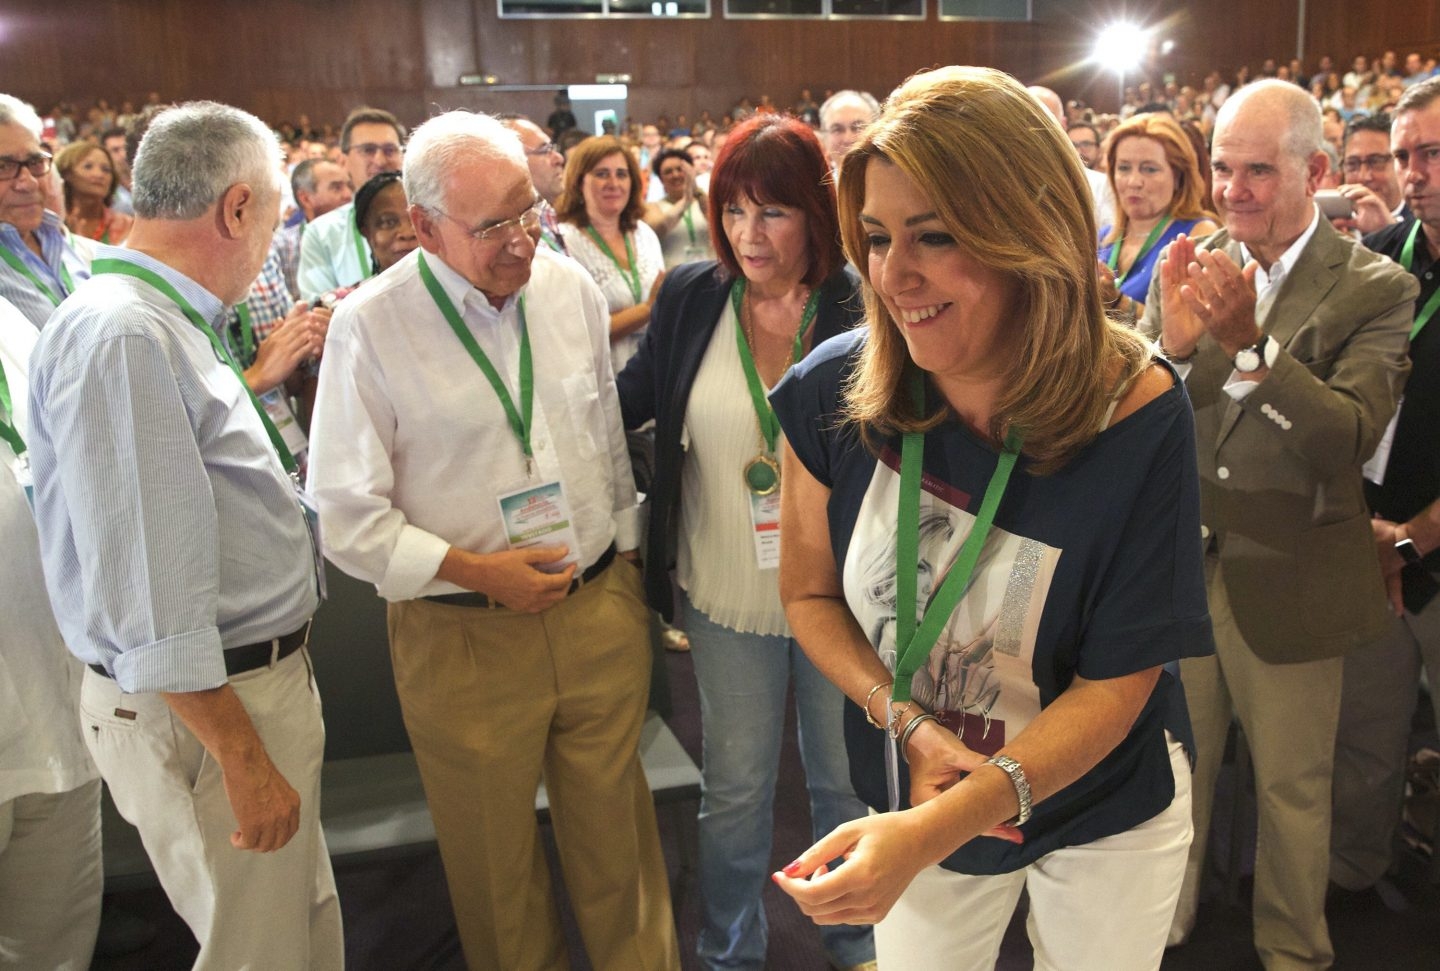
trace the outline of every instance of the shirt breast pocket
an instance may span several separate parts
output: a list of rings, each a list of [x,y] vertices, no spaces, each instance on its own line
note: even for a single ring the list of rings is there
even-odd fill
[[[593,374],[578,373],[569,375],[562,380],[562,389],[572,435],[581,461],[592,461],[600,454],[596,435],[605,433],[597,386]]]

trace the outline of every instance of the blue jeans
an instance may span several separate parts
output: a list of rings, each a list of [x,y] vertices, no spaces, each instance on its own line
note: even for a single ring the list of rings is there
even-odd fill
[[[774,796],[784,723],[786,690],[792,678],[797,706],[799,745],[810,797],[813,834],[816,841],[842,823],[866,815],[866,808],[853,793],[842,726],[843,695],[813,666],[792,638],[741,633],[717,624],[686,600],[684,616],[699,693],[703,731],[703,791],[699,816],[699,861],[702,901],[697,953],[706,969],[763,969],[768,933],[761,892],[769,878]],[[840,968],[874,959],[871,927],[842,925],[819,928],[828,959]]]

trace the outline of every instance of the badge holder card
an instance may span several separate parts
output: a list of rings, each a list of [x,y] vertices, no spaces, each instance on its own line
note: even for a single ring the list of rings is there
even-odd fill
[[[498,495],[497,500],[509,549],[516,550],[538,546],[565,545],[569,553],[562,559],[551,563],[535,564],[535,568],[548,573],[561,573],[569,564],[580,564],[579,541],[574,529],[572,512],[560,481],[552,480],[535,485],[529,485]]]

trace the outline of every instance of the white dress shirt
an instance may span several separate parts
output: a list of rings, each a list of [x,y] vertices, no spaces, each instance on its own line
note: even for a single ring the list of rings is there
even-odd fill
[[[318,499],[327,556],[345,572],[375,584],[382,598],[393,601],[462,591],[435,576],[450,547],[488,554],[508,549],[496,496],[527,484],[560,479],[572,510],[582,568],[593,563],[613,540],[622,552],[637,546],[636,499],[616,391],[610,367],[609,316],[603,296],[578,263],[538,247],[529,283],[522,290],[534,365],[533,478],[527,480],[525,456],[495,392],[437,308],[418,273],[418,249],[341,303],[330,325],[311,432],[309,486]],[[429,268],[504,381],[518,409],[519,307],[514,295],[496,312],[485,296],[434,254],[426,254]]]
[[[0,805],[26,793],[63,793],[98,777],[81,737],[77,708],[81,666],[66,650],[47,599],[35,524],[27,501],[14,473],[18,461],[8,444],[0,440],[0,542],[5,550],[0,562],[0,680]],[[25,438],[28,433],[28,358],[40,332],[16,307],[0,297],[0,352],[15,414],[2,416]]]
[[[371,254],[368,244],[361,238],[358,253],[353,228],[353,203],[346,203],[308,223],[301,239],[297,282],[301,299],[312,302],[319,296],[338,287],[355,285],[371,274]]]

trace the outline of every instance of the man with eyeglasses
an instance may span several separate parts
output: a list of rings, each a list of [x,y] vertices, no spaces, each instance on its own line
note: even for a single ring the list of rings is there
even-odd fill
[[[325,293],[361,282],[371,276],[371,256],[369,248],[354,221],[353,203],[346,203],[309,223],[301,242],[299,267],[297,278],[301,298],[312,302]],[[401,171],[404,151],[405,129],[391,112],[369,106],[353,110],[343,124],[340,137],[345,169],[354,191],[380,172]]]
[[[52,158],[40,145],[41,120],[29,105],[11,96],[0,94],[0,296],[10,301],[37,329],[42,327],[52,312],[88,276],[93,253],[91,242],[73,236],[65,229],[62,216],[45,208],[46,180],[51,178]]]
[[[566,252],[563,238],[558,231],[554,206],[562,190],[565,160],[558,147],[540,127],[526,117],[518,116],[500,117],[503,124],[516,133],[521,142],[534,186],[541,199],[539,207],[542,243],[559,252]]]
[[[1101,158],[1100,143],[1096,129],[1091,123],[1081,121],[1070,125],[1067,130],[1067,134],[1087,169],[1094,169]]]
[[[599,971],[679,968],[679,957],[651,796],[637,755],[650,671],[648,623],[634,552],[637,542],[635,494],[610,362],[609,315],[603,296],[580,265],[539,244],[539,201],[520,139],[495,118],[456,110],[419,126],[409,146],[404,185],[420,247],[340,304],[331,326],[312,428],[310,485],[317,495],[328,555],[339,568],[374,585],[389,603],[388,628],[397,691],[429,803],[467,965],[475,969],[564,967],[564,950],[533,803],[543,771],[566,883],[591,965]]]
[[[1348,891],[1386,890],[1382,880],[1390,865],[1404,791],[1407,748],[1422,662],[1428,677],[1431,704],[1440,723],[1440,583],[1440,455],[1434,436],[1440,423],[1440,269],[1440,77],[1412,85],[1398,103],[1389,145],[1410,215],[1403,221],[1364,238],[1364,245],[1399,262],[1420,284],[1408,353],[1412,367],[1398,415],[1379,450],[1366,467],[1365,494],[1393,615],[1383,637],[1346,658],[1334,776],[1334,810],[1330,873],[1332,881]]]
[[[1391,135],[1391,116],[1383,112],[1372,115],[1357,116],[1346,126],[1341,165],[1344,181],[1338,190],[1354,203],[1354,215],[1351,219],[1334,221],[1336,228],[1345,231],[1354,230],[1357,236],[1377,232],[1392,224],[1407,220],[1408,214],[1390,147]]]
[[[879,105],[874,96],[867,92],[848,89],[832,94],[819,108],[821,138],[832,170],[838,173],[839,162],[849,148],[858,141],[861,133],[879,115]]]

